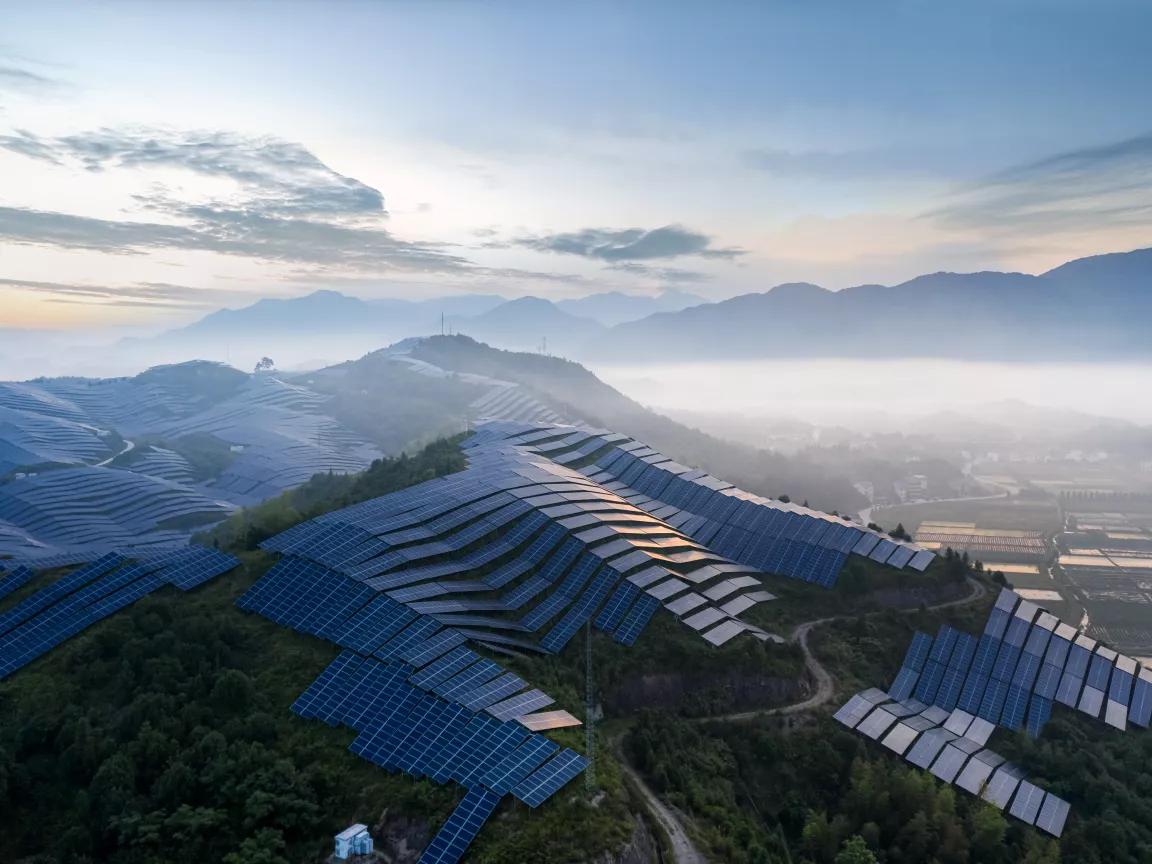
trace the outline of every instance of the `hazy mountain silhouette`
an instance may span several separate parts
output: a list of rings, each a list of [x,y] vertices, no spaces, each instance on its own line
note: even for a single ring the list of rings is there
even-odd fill
[[[476,317],[458,323],[458,330],[481,341],[509,350],[546,350],[550,353],[571,354],[606,331],[604,326],[597,321],[565,312],[552,302],[536,297],[523,297],[500,305]]]
[[[593,319],[605,325],[610,326],[637,320],[659,312],[670,312],[709,302],[700,296],[672,289],[655,296],[623,293],[617,291],[595,294],[580,298],[558,301],[556,306],[567,313]]]
[[[651,316],[617,326],[585,350],[583,357],[620,360],[666,355],[673,346],[677,359],[709,359],[789,356],[860,357],[954,357],[987,360],[1008,359],[1082,359],[1152,356],[1152,248],[1075,260],[1039,276],[997,272],[929,274],[894,286],[864,285],[834,292],[806,283],[786,283],[763,293],[742,295],[729,300]]]

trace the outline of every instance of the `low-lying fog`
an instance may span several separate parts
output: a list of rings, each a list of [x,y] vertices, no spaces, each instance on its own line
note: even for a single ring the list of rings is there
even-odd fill
[[[889,424],[892,415],[921,415],[950,410],[975,415],[991,403],[1020,400],[1031,405],[1123,419],[1142,424],[1152,424],[1152,364],[1065,364],[991,363],[926,359],[861,361],[832,359],[784,361],[775,360],[676,364],[588,365],[603,379],[639,402],[664,411],[771,417],[791,417],[815,423],[841,424],[853,428]]]

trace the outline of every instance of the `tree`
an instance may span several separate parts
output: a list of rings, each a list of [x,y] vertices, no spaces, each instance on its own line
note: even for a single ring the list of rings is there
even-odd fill
[[[877,859],[861,836],[855,835],[844,841],[839,852],[835,858],[835,864],[877,864]]]
[[[275,362],[270,358],[264,355],[257,363],[254,370],[257,373],[274,370],[275,366]]]

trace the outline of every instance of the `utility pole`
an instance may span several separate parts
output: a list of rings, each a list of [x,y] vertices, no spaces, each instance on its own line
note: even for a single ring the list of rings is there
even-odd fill
[[[585,771],[585,778],[586,790],[590,793],[594,793],[597,787],[595,773],[595,698],[592,663],[592,623],[590,618],[586,626],[586,717],[585,721],[586,731],[586,756],[588,760],[588,765]]]

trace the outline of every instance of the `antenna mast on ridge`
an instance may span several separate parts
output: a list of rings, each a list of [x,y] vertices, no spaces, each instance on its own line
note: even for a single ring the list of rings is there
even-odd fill
[[[594,792],[596,788],[595,765],[595,698],[592,668],[592,624],[590,619],[586,627],[586,655],[585,659],[586,667],[586,714],[585,718],[586,736],[586,756],[588,763],[585,773],[586,790],[590,793]]]

